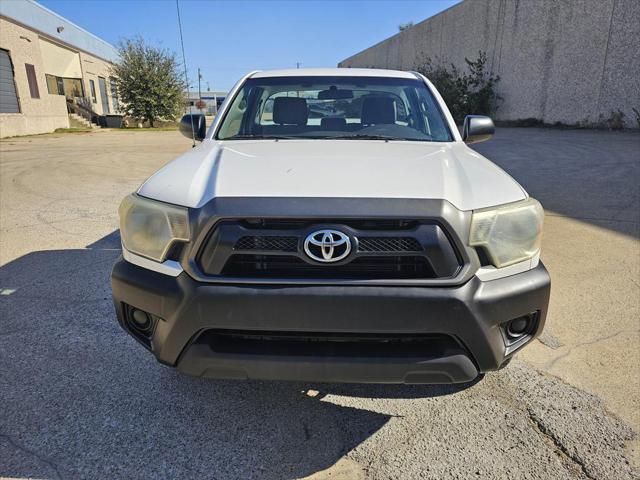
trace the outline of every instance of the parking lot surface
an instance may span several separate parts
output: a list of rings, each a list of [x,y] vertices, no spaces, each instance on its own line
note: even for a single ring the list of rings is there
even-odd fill
[[[639,478],[636,432],[640,431],[640,285],[640,191],[640,134],[526,129],[499,129],[495,139],[476,148],[507,170],[546,208],[543,260],[552,274],[552,298],[546,333],[504,370],[487,375],[479,382],[455,387],[211,381],[186,377],[162,365],[117,326],[110,296],[109,273],[120,252],[116,212],[120,200],[155,170],[191,145],[176,132],[104,132],[44,136],[3,140],[0,149],[0,478],[202,478],[225,479],[351,478],[620,479]]]

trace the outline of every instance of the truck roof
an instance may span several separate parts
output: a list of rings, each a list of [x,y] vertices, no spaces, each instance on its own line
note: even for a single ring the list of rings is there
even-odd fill
[[[399,78],[416,79],[416,74],[405,71],[381,69],[357,68],[304,68],[302,69],[289,69],[275,70],[259,71],[251,75],[251,78],[288,77],[311,76],[345,76]]]

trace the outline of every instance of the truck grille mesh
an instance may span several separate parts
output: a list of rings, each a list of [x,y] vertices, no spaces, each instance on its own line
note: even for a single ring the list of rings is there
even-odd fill
[[[297,251],[298,239],[299,238],[291,236],[244,236],[237,241],[234,247],[234,250],[241,250],[245,251],[258,250],[272,251],[293,252]]]
[[[424,278],[433,278],[434,274],[427,261],[424,257],[382,257],[368,256],[355,259],[347,264],[337,265],[313,265],[295,256],[246,255],[240,254],[231,256],[224,268],[222,274],[229,277],[243,277],[276,278],[280,277],[295,278],[375,279],[394,278],[405,278],[409,279]]]
[[[269,251],[292,252],[297,251],[298,245],[298,237],[288,236],[244,236],[238,240],[234,246],[234,250],[245,251]],[[424,249],[416,239],[409,237],[359,237],[358,251],[363,252],[419,252]]]
[[[409,237],[361,237],[359,239],[358,250],[362,252],[419,252],[423,250],[422,246],[420,244],[416,239]]]

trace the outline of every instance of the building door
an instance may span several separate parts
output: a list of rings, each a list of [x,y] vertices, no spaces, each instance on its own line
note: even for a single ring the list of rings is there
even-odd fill
[[[112,104],[114,113],[117,113],[119,110],[119,104],[117,94],[117,87],[115,79],[112,77],[110,77],[110,85],[112,100]]]
[[[14,72],[12,63],[8,51],[4,50],[0,50],[0,113],[20,113],[20,111],[14,79]]]
[[[102,77],[98,77],[99,83],[99,87],[102,105],[102,114],[106,114],[110,113],[109,104],[107,95],[106,80]]]

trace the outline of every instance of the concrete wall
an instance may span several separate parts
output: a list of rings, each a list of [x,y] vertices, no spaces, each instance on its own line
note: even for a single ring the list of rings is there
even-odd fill
[[[504,98],[495,117],[500,120],[520,120],[534,118],[550,124],[556,123],[590,125],[602,123],[615,111],[623,112],[627,127],[638,128],[632,106],[640,111],[640,0],[466,0],[461,3],[341,62],[340,67],[369,67],[411,70],[427,57],[464,67],[464,57],[476,59],[479,49],[487,53],[491,70],[501,77],[497,93]]]
[[[14,76],[20,109],[20,113],[0,113],[0,137],[6,137],[29,134],[35,134],[51,132],[58,128],[69,128],[69,120],[64,96],[48,94],[42,56],[39,46],[38,35],[31,31],[0,18],[0,47],[9,51],[14,70]],[[38,99],[31,98],[25,67],[25,63],[34,65],[40,98]]]
[[[82,78],[82,72],[78,52],[67,48],[42,38],[39,38],[39,47],[43,60],[46,73],[55,76],[71,78]]]

